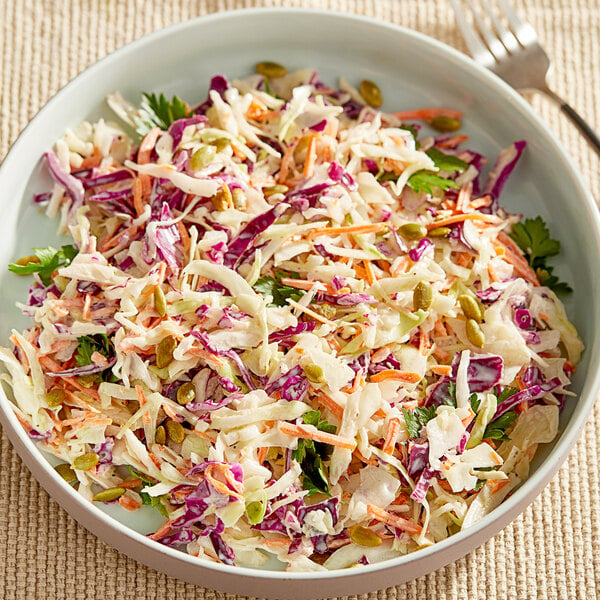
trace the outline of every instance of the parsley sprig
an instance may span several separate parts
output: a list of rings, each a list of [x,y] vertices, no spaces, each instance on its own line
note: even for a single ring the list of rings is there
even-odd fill
[[[328,459],[332,451],[332,447],[323,443],[305,439],[299,439],[297,449],[293,451],[292,458],[299,462],[304,475],[303,482],[303,488],[309,491],[309,495],[316,493],[322,493],[329,494],[329,484],[324,461]],[[321,420],[321,414],[319,410],[313,410],[303,414],[303,422],[315,426],[318,430],[330,433],[336,433],[336,427],[325,420]]]
[[[255,290],[263,295],[269,295],[273,297],[271,305],[280,306],[287,306],[287,299],[289,298],[295,301],[299,300],[302,296],[303,292],[295,288],[281,284],[282,274],[276,273],[274,277],[268,276],[264,276],[257,280],[253,287]],[[292,273],[285,276],[293,278],[298,278],[297,274]]]
[[[114,348],[111,341],[108,338],[106,334],[96,334],[79,337],[78,339],[79,345],[75,354],[75,359],[78,366],[85,366],[90,364],[93,362],[91,357],[94,352],[98,352],[107,358],[114,356]]]
[[[551,238],[549,230],[542,218],[539,216],[533,219],[526,219],[514,225],[510,236],[524,252],[529,264],[535,271],[541,284],[551,289],[557,293],[569,293],[573,289],[565,282],[561,282],[553,273],[553,267],[547,264],[548,259],[559,254],[560,250],[560,242]]]
[[[140,107],[139,116],[134,119],[137,133],[143,136],[151,129],[156,126],[165,130],[176,120],[187,117],[191,112],[187,104],[177,96],[173,96],[172,100],[168,100],[164,94],[157,95],[153,93],[143,93]]]
[[[436,407],[432,406],[428,407],[417,407],[410,411],[403,408],[401,409],[404,417],[408,434],[411,439],[420,438],[421,431],[427,422],[436,416]]]
[[[12,272],[20,275],[24,275],[37,273],[44,286],[49,286],[52,282],[53,274],[58,268],[69,265],[78,252],[77,248],[72,245],[63,245],[59,251],[50,245],[46,248],[33,248],[37,260],[31,260],[25,264],[12,263],[8,265],[8,269]]]

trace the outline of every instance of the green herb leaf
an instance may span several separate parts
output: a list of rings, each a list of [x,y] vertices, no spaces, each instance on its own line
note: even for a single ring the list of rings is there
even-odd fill
[[[472,409],[474,413],[477,413],[481,402],[476,393],[473,393],[469,398],[470,404]]]
[[[513,411],[508,411],[500,416],[496,419],[488,424],[483,435],[483,440],[487,439],[505,441],[509,439],[509,437],[506,432],[512,425],[517,417],[517,413]]]
[[[436,416],[436,408],[432,406],[430,407],[417,407],[411,411],[406,410],[405,408],[401,408],[406,424],[408,434],[410,438],[419,438],[422,429],[427,423],[430,420]]]
[[[130,465],[125,465],[129,472],[136,478],[140,479],[144,483],[148,485],[155,485],[159,481],[149,476],[139,472]]]
[[[435,148],[430,148],[426,153],[432,160],[437,168],[443,171],[452,173],[457,172],[462,172],[469,167],[467,163],[455,156],[446,154]]]
[[[187,104],[175,95],[170,101],[161,93],[158,97],[154,94],[143,93],[140,109],[140,116],[135,119],[136,129],[137,133],[143,136],[156,125],[165,131],[174,121],[188,116],[191,112]]]
[[[549,230],[542,218],[539,216],[534,219],[526,219],[514,225],[510,236],[524,252],[529,264],[535,271],[541,284],[551,289],[557,293],[568,293],[573,290],[567,283],[559,281],[558,277],[552,274],[553,268],[547,264],[547,259],[560,253],[560,242],[551,238]]]
[[[113,345],[105,334],[95,334],[78,338],[79,345],[76,351],[75,359],[78,366],[85,366],[90,364],[93,362],[91,357],[94,352],[98,352],[107,358],[111,358],[114,354]]]
[[[272,306],[287,306],[287,299],[289,298],[297,302],[302,296],[303,292],[295,288],[283,285],[281,282],[281,275],[277,273],[275,277],[268,276],[264,276],[257,280],[253,287],[258,292],[264,295],[271,295],[273,299],[271,303]],[[289,275],[293,276],[294,274]]]
[[[507,386],[499,392],[498,391],[499,388],[496,388],[497,404],[499,404],[518,392],[520,389]]]
[[[444,404],[449,406],[456,407],[457,406],[456,395],[456,386],[455,382],[451,381],[448,384],[448,396],[444,400]]]
[[[421,170],[410,176],[407,181],[407,185],[414,191],[418,193],[423,192],[430,194],[434,194],[434,188],[438,188],[442,190],[455,189],[461,187],[452,180],[442,177],[431,171],[425,170]]]
[[[8,265],[8,269],[12,272],[20,275],[24,275],[38,273],[39,278],[45,286],[49,286],[52,282],[54,272],[60,267],[69,265],[78,252],[77,248],[72,245],[65,245],[58,250],[51,246],[44,248],[33,248],[35,255],[39,260],[39,262],[29,262],[25,265],[13,263]]]
[[[157,509],[160,514],[166,517],[169,517],[169,513],[164,503],[167,499],[167,494],[153,497],[148,494],[144,492],[141,492],[140,495],[141,496],[143,505],[149,505]]]

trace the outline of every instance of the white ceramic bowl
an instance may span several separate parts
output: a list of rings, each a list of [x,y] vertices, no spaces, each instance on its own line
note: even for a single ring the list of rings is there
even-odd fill
[[[428,573],[464,555],[503,528],[526,507],[555,474],[574,443],[592,407],[599,387],[599,345],[593,337],[600,324],[600,273],[596,267],[600,254],[600,225],[594,203],[564,151],[520,96],[490,73],[447,46],[407,29],[356,16],[299,9],[261,9],[222,13],[176,25],[131,43],[86,70],[57,94],[30,123],[14,145],[0,170],[3,218],[0,224],[0,265],[53,241],[53,225],[30,204],[31,193],[48,187],[50,180],[42,171],[40,157],[67,128],[83,120],[110,116],[103,103],[106,94],[119,89],[125,97],[136,99],[141,91],[160,91],[179,95],[192,103],[204,99],[209,78],[217,72],[233,77],[249,74],[258,60],[276,60],[292,69],[310,66],[318,68],[324,80],[334,84],[341,74],[354,83],[368,77],[381,85],[387,110],[399,110],[436,105],[456,108],[465,111],[465,131],[472,136],[468,145],[491,157],[516,139],[528,140],[527,152],[502,197],[509,210],[543,216],[562,245],[558,273],[576,288],[567,309],[583,337],[587,348],[573,384],[580,398],[569,402],[561,417],[561,434],[556,443],[540,450],[529,479],[506,502],[471,528],[433,546],[400,558],[355,569],[325,573],[290,573],[234,567],[204,562],[153,541],[138,532],[151,531],[148,513],[120,513],[88,503],[63,482],[18,423],[4,394],[1,398],[0,420],[13,445],[36,478],[73,517],[111,546],[160,571],[197,584],[244,595],[274,598],[311,598],[355,594],[389,586]],[[13,304],[24,297],[28,283],[3,271],[0,280],[0,340],[6,344],[10,328],[28,326]]]

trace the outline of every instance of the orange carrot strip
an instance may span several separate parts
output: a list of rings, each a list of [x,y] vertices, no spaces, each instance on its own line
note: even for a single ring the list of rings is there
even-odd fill
[[[354,456],[360,460],[360,461],[370,465],[377,465],[377,460],[374,458],[367,458],[363,456],[361,452],[360,452],[357,447],[353,452],[353,456]]]
[[[153,127],[146,135],[141,142],[138,150],[137,159],[138,164],[142,165],[150,162],[151,154],[162,131],[159,127]]]
[[[374,519],[392,526],[396,528],[407,532],[416,534],[422,532],[422,527],[417,524],[397,515],[388,512],[380,508],[370,504],[367,504],[367,511]]]
[[[387,369],[374,374],[370,376],[370,381],[375,383],[387,380],[395,380],[410,383],[418,383],[423,378],[420,374],[408,371],[402,371],[394,369]]]
[[[310,290],[313,286],[318,285],[325,286],[321,282],[310,280],[303,280],[288,278],[281,278],[282,285],[295,288],[295,289]]]
[[[158,528],[156,532],[150,535],[149,537],[154,540],[158,540],[165,536],[171,531],[171,527],[174,521],[175,520],[167,520],[162,526]]]
[[[429,334],[420,329],[419,332],[419,353],[424,356],[426,355],[428,350],[430,346]]]
[[[100,152],[98,147],[94,146],[93,154],[91,156],[84,158],[79,168],[82,169],[86,169],[98,166],[102,160],[102,156]]]
[[[337,435],[317,430],[314,426],[293,424],[281,420],[278,425],[279,430],[284,434],[304,439],[308,439],[352,450],[357,446],[354,440]]]
[[[433,365],[430,369],[433,373],[438,375],[445,376],[450,375],[450,374],[452,370],[451,366],[447,365]]]
[[[472,188],[472,184],[470,183],[461,187],[459,192],[456,204],[456,208],[457,212],[462,212],[463,214],[468,207],[471,198]]]
[[[491,205],[492,201],[491,196],[487,195],[471,200],[469,207],[474,210]]]
[[[103,240],[100,246],[99,251],[104,252],[119,245],[126,236],[134,234],[138,229],[138,225],[133,225],[123,230],[113,237]]]
[[[326,408],[337,418],[341,421],[343,417],[343,407],[338,404],[330,397],[321,391],[316,396],[316,400]]]
[[[258,457],[258,461],[261,466],[265,462],[269,448],[267,447],[261,447],[260,449],[259,447]]]
[[[139,478],[135,478],[130,480],[124,481],[118,484],[118,487],[121,487],[126,489],[130,489],[138,487],[142,485],[143,481]]]
[[[332,227],[319,228],[308,231],[307,237],[311,238],[323,235],[354,234],[361,234],[372,233],[381,231],[388,226],[384,223],[373,223],[373,224]]]
[[[90,316],[91,298],[91,294],[85,294],[85,299],[82,313],[82,317],[84,320],[88,320]]]
[[[286,181],[290,168],[291,163],[293,160],[293,156],[296,146],[288,146],[284,152],[280,165],[280,169],[279,174],[277,179],[278,183],[282,183]]]
[[[134,207],[136,211],[136,215],[139,217],[144,211],[143,202],[143,182],[140,176],[134,178],[132,187]]]
[[[470,136],[462,134],[457,134],[437,143],[436,146],[439,148],[453,148],[458,145],[468,140]]]
[[[370,261],[365,259],[363,262],[367,282],[371,285],[375,282],[375,278]]]
[[[139,509],[143,505],[136,500],[124,494],[120,497],[118,501],[119,505],[129,511],[134,511]]]
[[[459,214],[455,215],[435,221],[425,227],[429,230],[446,226],[468,220],[480,220],[489,223],[495,224],[499,223],[499,218],[494,215],[488,215],[481,213],[468,213],[464,214]]]
[[[185,254],[187,253],[191,246],[191,242],[190,237],[186,228],[182,221],[178,221],[177,224],[178,229],[182,242]]]
[[[403,111],[392,113],[395,117],[401,120],[409,120],[413,119],[420,120],[428,120],[438,116],[445,116],[461,120],[464,114],[459,111],[442,107],[429,107],[410,111]]]
[[[316,160],[316,143],[317,135],[311,135],[309,140],[303,174],[304,178],[310,178],[314,172],[314,168]]]
[[[382,451],[387,454],[392,454],[396,442],[400,427],[400,421],[396,418],[391,418],[388,423],[385,439],[382,447]]]

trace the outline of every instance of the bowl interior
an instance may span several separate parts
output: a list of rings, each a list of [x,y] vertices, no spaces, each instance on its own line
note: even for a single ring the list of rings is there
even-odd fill
[[[116,90],[135,103],[143,90],[176,94],[193,104],[205,98],[209,77],[220,72],[232,78],[251,74],[257,61],[274,60],[291,68],[316,67],[325,81],[335,85],[340,75],[357,85],[365,77],[377,82],[384,93],[384,109],[391,111],[431,106],[448,106],[465,112],[464,131],[471,137],[467,146],[489,157],[492,164],[500,149],[519,139],[526,139],[529,146],[504,191],[501,202],[509,211],[544,217],[554,237],[561,241],[561,254],[556,260],[556,273],[576,290],[566,301],[568,314],[582,335],[587,349],[574,380],[574,389],[581,398],[569,401],[561,417],[561,429],[581,427],[583,417],[576,422],[574,415],[588,413],[598,386],[597,377],[586,376],[600,361],[594,335],[599,326],[599,273],[596,267],[600,251],[598,219],[592,201],[561,150],[541,123],[513,91],[445,46],[399,28],[360,18],[312,11],[275,9],[246,11],[193,21],[148,36],[101,61],[62,90],[37,116],[15,144],[0,171],[3,218],[0,224],[0,264],[6,264],[38,247],[60,242],[55,234],[56,222],[51,222],[31,203],[32,193],[49,189],[50,178],[44,173],[40,157],[67,128],[99,117],[116,120],[103,103],[107,94]],[[11,329],[27,327],[30,321],[20,315],[14,304],[25,299],[29,281],[0,270],[0,341],[6,345]],[[123,510],[102,508],[124,524],[143,534],[155,527],[153,511],[142,511],[134,517]],[[559,468],[552,463],[564,458],[565,450],[558,452],[556,443],[540,449],[532,470]],[[4,401],[1,410],[10,411]]]

